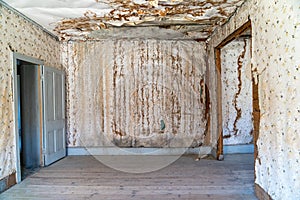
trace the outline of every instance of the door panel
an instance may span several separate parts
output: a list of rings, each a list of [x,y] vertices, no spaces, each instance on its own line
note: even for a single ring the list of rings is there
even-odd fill
[[[55,119],[63,119],[63,110],[64,112],[63,103],[65,103],[61,100],[63,100],[62,92],[64,92],[60,89],[56,89],[55,92]],[[54,74],[55,79],[53,80],[55,80],[55,84],[58,86],[63,86],[63,82],[62,82],[63,80],[60,74]]]
[[[44,142],[44,164],[48,165],[62,158],[66,155],[65,134],[65,117],[64,112],[65,108],[64,100],[65,94],[64,86],[65,78],[63,72],[49,67],[44,66],[43,70],[44,80],[43,84],[44,114],[44,135],[45,133]]]

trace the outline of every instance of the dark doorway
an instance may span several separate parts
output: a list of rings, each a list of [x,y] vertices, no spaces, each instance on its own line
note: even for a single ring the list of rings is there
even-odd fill
[[[41,129],[40,102],[39,95],[40,91],[39,80],[39,65],[20,60],[17,60],[17,80],[18,112],[18,124],[19,144],[21,172],[21,180],[22,180],[33,173],[39,169],[41,162],[41,137],[40,133]]]

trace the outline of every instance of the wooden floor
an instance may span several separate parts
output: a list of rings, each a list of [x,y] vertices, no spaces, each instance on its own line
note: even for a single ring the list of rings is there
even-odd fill
[[[191,156],[184,156],[169,166],[155,172],[136,174],[121,172],[107,167],[91,156],[69,156],[46,168],[42,169],[0,195],[0,199],[56,199],[93,199],[97,200],[104,199],[152,199],[156,200],[169,199],[195,199],[199,200],[212,199],[229,200],[240,199],[245,200],[256,199],[254,192],[254,174],[253,155],[244,154],[226,155],[224,161],[217,161],[213,159],[204,159],[197,161]]]

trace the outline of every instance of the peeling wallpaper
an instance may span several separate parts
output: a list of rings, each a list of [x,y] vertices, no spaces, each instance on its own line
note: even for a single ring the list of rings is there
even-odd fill
[[[300,53],[300,1],[296,0],[281,1],[257,0],[248,0],[224,26],[218,28],[210,39],[209,46],[210,91],[212,104],[211,119],[211,124],[217,124],[217,117],[216,102],[217,98],[216,91],[216,72],[214,57],[214,48],[239,27],[241,27],[250,17],[252,24],[252,70],[258,84],[260,111],[260,118],[259,135],[257,143],[258,151],[258,156],[255,162],[256,184],[260,185],[274,200],[293,199],[300,199],[300,136],[299,132],[300,128]],[[217,142],[216,127],[212,126],[211,127],[214,148]]]
[[[237,8],[241,6],[245,0],[228,0],[224,1],[216,0],[53,0],[49,1],[29,0],[24,1],[16,0],[3,0],[8,4],[40,24],[50,32],[58,34],[62,40],[79,40],[94,39],[94,35],[106,34],[113,30],[110,28],[122,27],[128,29],[139,26],[160,26],[160,29],[167,31],[174,30],[190,38],[205,40],[219,24],[224,24]],[[165,35],[164,38],[173,39],[171,35]]]
[[[253,127],[252,114],[252,87],[251,68],[250,45],[250,38],[240,38],[242,39],[237,39],[231,42],[221,49],[221,66],[222,88],[222,113],[223,131],[224,145],[246,144],[251,143],[253,139],[252,134]]]
[[[206,39],[218,25],[225,23],[229,17],[233,14],[238,7],[240,7],[245,0],[229,0],[225,1],[213,0],[200,0],[160,1],[156,0],[138,1],[138,2],[130,0],[111,0],[107,1],[95,0],[101,4],[106,2],[105,7],[110,4],[111,10],[103,15],[103,10],[101,13],[101,9],[95,10],[87,10],[82,17],[74,18],[65,18],[55,23],[56,25],[54,31],[59,35],[62,40],[66,40],[71,39],[76,40],[83,40],[90,39],[90,34],[96,32],[107,29],[112,26],[117,27],[155,25],[163,27],[163,26],[178,25],[177,31],[181,32],[191,37],[194,35],[205,37],[194,39]],[[186,28],[189,25],[200,25],[195,31],[189,32],[182,31],[183,24]],[[200,32],[201,34],[196,34]]]
[[[60,62],[60,44],[53,38],[41,30],[41,29],[20,17],[0,4],[0,73],[0,116],[1,120],[0,125],[0,179],[1,179],[16,171],[16,151],[15,136],[14,101],[12,84],[13,82],[13,68],[11,60],[12,60],[11,55],[12,51],[16,52],[45,61],[45,65],[53,66],[58,68],[61,67]]]
[[[70,57],[64,64],[66,69],[67,83],[67,109],[68,143],[69,147],[80,146],[109,146],[113,145],[127,147],[178,147],[199,146],[204,143],[206,131],[205,82],[205,71],[206,67],[205,56],[205,43],[199,43],[191,41],[123,40],[104,40],[100,41],[82,43],[78,42],[70,42],[64,46],[64,57]]]
[[[107,40],[82,43],[70,42],[61,47],[63,51],[62,57],[67,77],[67,114],[68,142],[70,147],[79,146],[106,146],[115,144],[119,146],[181,146],[189,144],[199,146],[210,136],[213,148],[217,146],[216,124],[218,124],[217,102],[216,71],[213,49],[238,28],[250,19],[252,23],[252,73],[258,83],[260,110],[259,136],[257,141],[258,155],[255,161],[256,184],[260,185],[273,199],[300,199],[300,122],[300,7],[300,0],[275,1],[265,0],[247,0],[230,19],[226,24],[216,29],[208,43],[208,68],[206,68],[204,44],[189,41],[117,40],[111,41]],[[57,41],[35,26],[0,5],[0,107],[0,179],[15,172],[14,106],[13,101],[11,50],[45,61],[46,65],[61,68],[60,45]],[[210,135],[205,135],[207,131],[206,122],[207,110],[205,110],[206,92],[206,84],[209,89],[211,104]],[[208,80],[204,74],[208,72]]]

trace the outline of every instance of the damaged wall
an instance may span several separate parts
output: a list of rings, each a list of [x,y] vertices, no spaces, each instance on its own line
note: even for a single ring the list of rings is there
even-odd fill
[[[125,40],[108,40],[84,42],[70,42],[64,46],[64,56],[69,58],[65,64],[67,80],[67,117],[68,143],[69,147],[82,146],[110,146],[114,145],[126,147],[178,147],[199,146],[205,142],[206,124],[205,95],[205,70],[206,66],[205,57],[205,43],[198,43],[193,41],[151,40]]]
[[[247,38],[240,38],[232,41],[221,49],[221,66],[222,88],[222,112],[223,134],[223,141],[224,145],[246,144],[251,143],[253,139],[252,134],[253,127],[252,116],[252,87],[251,68],[250,45],[251,39]]]
[[[300,136],[299,132],[300,128],[300,60],[299,56],[300,48],[300,26],[299,22],[300,16],[300,4],[299,0],[280,1],[258,0],[248,0],[225,25],[217,29],[209,41],[209,55],[210,91],[212,103],[211,120],[211,124],[218,124],[217,102],[216,73],[218,73],[215,64],[214,48],[239,27],[240,27],[250,19],[252,24],[252,71],[258,83],[260,114],[259,136],[257,141],[258,155],[255,161],[255,170],[256,178],[255,182],[274,199],[300,199],[300,174],[299,170],[300,154]],[[211,126],[211,131],[213,139],[213,146],[216,147],[217,141],[217,131],[215,126]]]
[[[0,3],[0,59],[0,106],[1,104],[0,113],[1,122],[0,127],[0,180],[16,171],[16,153],[15,130],[14,108],[13,79],[13,75],[12,52],[17,52],[22,54],[28,56],[45,61],[45,65],[53,66],[58,68],[61,66],[60,61],[60,44],[52,37],[30,22],[24,19],[5,7]]]

